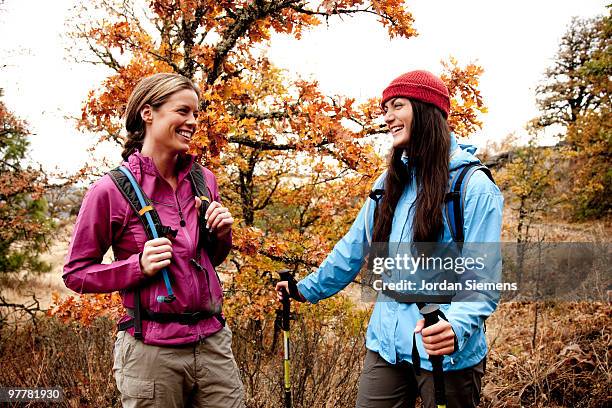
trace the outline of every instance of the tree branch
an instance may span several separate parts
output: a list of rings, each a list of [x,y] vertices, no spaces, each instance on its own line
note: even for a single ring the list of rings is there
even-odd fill
[[[334,8],[333,12],[319,12],[312,10],[306,9],[296,5],[291,6],[291,8],[296,11],[304,14],[311,15],[321,16],[327,18],[334,15],[341,15],[345,14],[347,15],[361,13],[367,13],[376,15],[381,17],[385,17],[377,13],[369,7],[362,9],[340,9]]]
[[[293,150],[297,149],[297,146],[293,144],[276,144],[272,142],[268,142],[255,140],[242,136],[231,136],[228,138],[228,142],[235,143],[257,149],[264,151],[276,150],[278,151]]]
[[[306,260],[298,257],[286,256],[280,256],[267,252],[263,250],[258,251],[259,254],[267,257],[272,260],[282,262],[286,264],[293,265],[301,265],[309,267],[318,267],[320,263]]]
[[[244,119],[252,118],[257,120],[278,119],[287,119],[291,117],[286,110],[279,111],[261,112],[247,112],[243,110],[243,111],[236,114],[237,118]]]
[[[254,210],[257,211],[265,208],[269,203],[270,202],[273,195],[280,183],[280,178],[278,174],[277,175],[276,180],[274,185],[269,192],[267,196],[260,205],[254,204]]]

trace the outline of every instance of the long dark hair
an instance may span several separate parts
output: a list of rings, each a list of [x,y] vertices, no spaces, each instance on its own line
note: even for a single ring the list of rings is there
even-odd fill
[[[373,242],[388,242],[391,231],[395,209],[405,187],[415,179],[417,192],[414,215],[412,223],[413,242],[438,242],[443,230],[443,207],[449,179],[450,129],[442,111],[433,105],[409,98],[413,112],[413,117],[408,145],[392,149],[384,187],[385,192],[379,207],[373,231]],[[407,157],[407,165],[402,162],[402,155]]]

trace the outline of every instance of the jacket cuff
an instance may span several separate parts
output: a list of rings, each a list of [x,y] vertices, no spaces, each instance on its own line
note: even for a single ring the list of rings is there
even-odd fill
[[[320,300],[313,291],[308,288],[306,280],[305,279],[297,283],[297,288],[299,292],[306,301],[312,304],[315,304]]]
[[[127,271],[127,279],[129,283],[129,287],[135,286],[139,284],[148,277],[143,273],[141,265],[142,252],[136,253],[127,258],[127,262],[128,266]]]
[[[455,334],[455,350],[451,356],[461,351],[464,347],[467,341],[469,340],[470,334],[457,320],[452,317],[447,315],[449,324],[450,323]]]

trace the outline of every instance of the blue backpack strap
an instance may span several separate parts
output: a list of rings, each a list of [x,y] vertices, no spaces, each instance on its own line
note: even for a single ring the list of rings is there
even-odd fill
[[[464,243],[464,211],[466,188],[472,175],[477,171],[483,171],[494,184],[495,182],[489,169],[484,165],[477,163],[469,163],[457,169],[450,182],[450,187],[445,199],[446,203],[446,215],[452,237],[454,242],[460,243]]]
[[[143,224],[147,237],[150,239],[172,235],[176,236],[177,231],[169,227],[162,225],[159,215],[153,206],[151,201],[141,188],[128,168],[123,165],[110,171],[109,175],[119,190],[126,199]],[[134,338],[142,339],[141,308],[140,291],[137,287],[135,290],[135,316],[132,320],[120,325],[119,329],[123,330],[134,325]],[[162,302],[169,303],[175,300],[167,269],[163,268],[162,274],[167,291],[167,296],[158,296],[157,301]]]
[[[156,210],[153,206],[150,200],[141,188],[129,170],[126,167],[122,166],[110,171],[109,175],[121,193],[128,202],[143,224],[148,239],[153,239],[162,236],[176,236],[177,231],[163,225]]]
[[[373,200],[375,203],[373,218],[375,224],[378,213],[379,204],[382,199],[384,195],[384,189],[373,189],[369,194],[369,198]],[[365,220],[365,228],[366,238],[369,246],[373,245],[372,244],[372,235],[370,231],[370,227],[368,223],[369,219],[369,206],[366,205]],[[374,225],[371,226],[374,228]]]
[[[156,210],[154,208],[151,201],[146,195],[137,182],[129,169],[124,166],[120,166],[117,170],[125,176],[129,183],[128,185],[123,178],[118,178],[116,184],[120,190],[128,200],[133,208],[137,213],[147,232],[148,239],[153,239],[170,235],[176,237],[177,231],[163,225]],[[169,279],[167,268],[163,268],[162,274],[168,294],[166,297],[162,296],[158,296],[157,301],[161,303],[163,302],[168,303],[172,302],[175,298]],[[118,174],[113,171],[110,176],[114,181]]]

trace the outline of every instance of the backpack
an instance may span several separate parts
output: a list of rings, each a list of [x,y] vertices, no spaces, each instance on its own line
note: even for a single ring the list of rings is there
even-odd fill
[[[129,169],[123,165],[112,170],[108,173],[119,190],[128,202],[140,220],[144,227],[148,240],[163,237],[176,237],[177,231],[168,226],[163,225],[160,218],[151,201],[144,192]],[[194,324],[203,319],[215,316],[224,325],[225,321],[219,312],[171,313],[161,313],[148,311],[142,308],[140,296],[140,287],[134,288],[135,296],[134,310],[127,308],[127,312],[133,318],[118,325],[120,331],[134,326],[134,337],[142,340],[142,320],[150,320],[163,323],[172,322],[178,322],[182,324]],[[189,178],[194,194],[202,200],[198,218],[199,232],[198,249],[209,247],[214,242],[206,227],[205,214],[211,202],[211,198],[202,169],[198,164],[194,162],[189,172]],[[163,268],[161,272],[167,291],[167,296],[158,296],[157,301],[161,303],[172,303],[175,299],[167,268]],[[196,263],[199,269],[204,270],[196,261],[191,260]],[[184,226],[184,220],[181,220],[181,225]]]
[[[463,212],[464,208],[466,187],[471,177],[477,171],[483,171],[491,181],[495,184],[493,177],[489,169],[485,166],[479,163],[469,163],[463,165],[456,169],[454,176],[451,178],[449,192],[446,193],[445,200],[445,213],[453,241],[460,244],[464,243],[464,219]],[[375,201],[376,206],[374,214],[374,219],[376,219],[379,202],[382,198],[384,194],[384,189],[374,189],[369,193],[369,198]],[[372,240],[369,229],[366,224],[366,237],[371,246]],[[367,211],[366,213],[366,223],[368,219]]]

